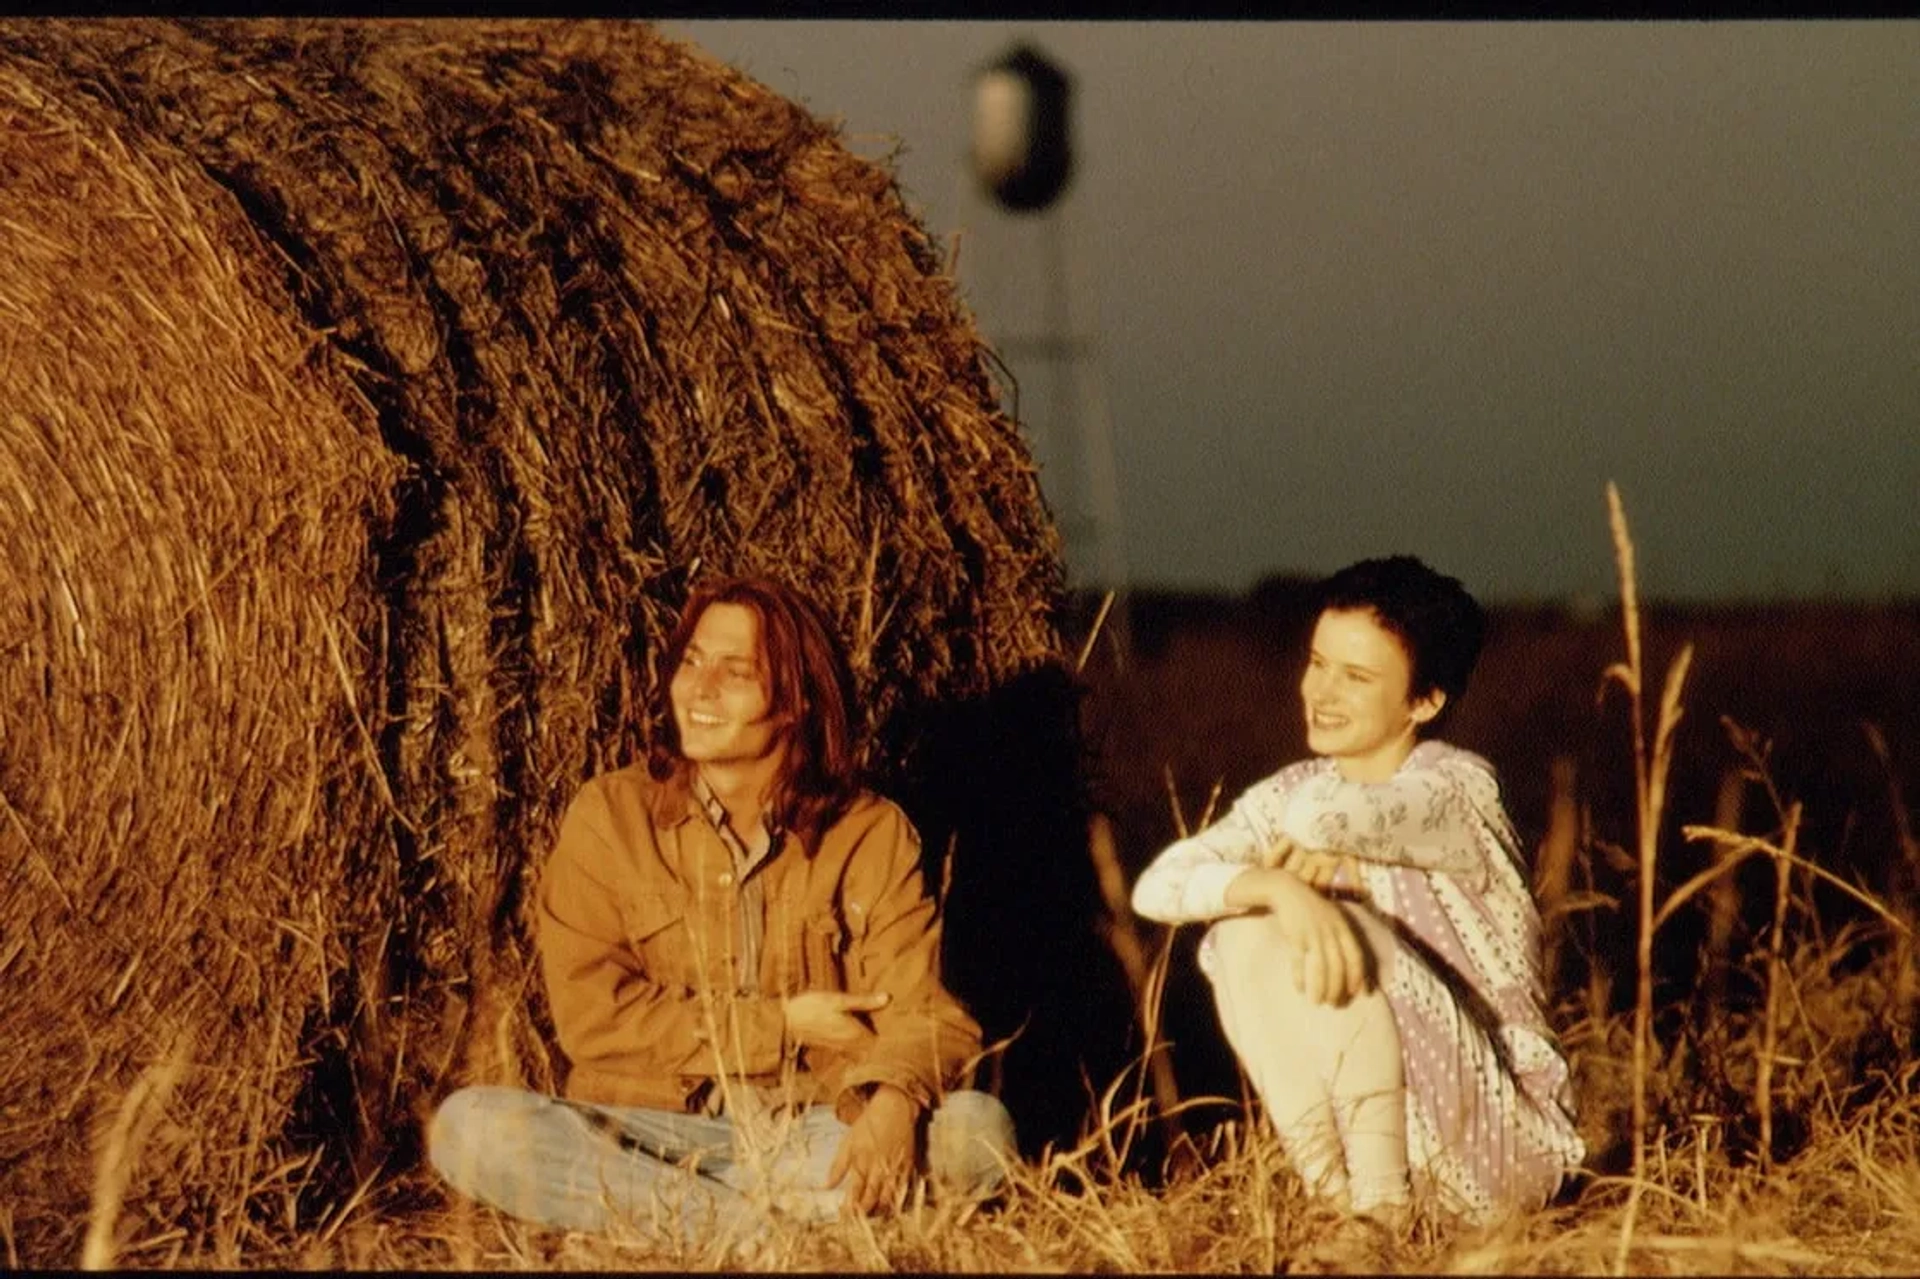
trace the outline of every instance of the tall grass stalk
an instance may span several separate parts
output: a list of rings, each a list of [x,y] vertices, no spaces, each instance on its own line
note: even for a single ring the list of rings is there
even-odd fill
[[[1901,886],[1896,898],[1910,917],[1920,901],[1920,839],[1916,837],[1890,750],[1879,726],[1870,722],[1861,726],[1886,776],[1889,802],[1902,855],[1903,873],[1894,881]],[[1915,965],[1912,939],[1903,933],[1898,943],[1899,951],[1896,971],[1899,975],[1894,1014],[1902,1031],[1910,1031],[1915,1019],[1916,1008],[1920,1006],[1920,965]]]
[[[81,1258],[82,1270],[113,1270],[117,1262],[116,1228],[132,1171],[167,1102],[185,1067],[185,1038],[176,1043],[166,1057],[142,1070],[123,1099],[114,1120],[106,1132],[97,1157],[93,1198]]]
[[[1159,996],[1163,990],[1170,954],[1171,930],[1166,930],[1157,958],[1149,961],[1146,946],[1135,923],[1110,821],[1098,813],[1089,822],[1089,848],[1108,917],[1103,933],[1122,966],[1133,994],[1136,1016],[1145,1040],[1146,1075],[1151,1078],[1163,1137],[1169,1150],[1182,1134],[1176,1116],[1181,1101],[1166,1042],[1159,1036]]]
[[[1685,645],[1670,667],[1662,692],[1651,746],[1646,735],[1643,701],[1644,681],[1634,551],[1617,486],[1610,482],[1607,487],[1609,518],[1618,570],[1627,660],[1607,667],[1604,680],[1617,680],[1628,693],[1632,723],[1638,844],[1638,910],[1637,983],[1633,1032],[1632,1183],[1616,1256],[1615,1271],[1623,1274],[1646,1172],[1647,1078],[1651,1036],[1652,964],[1659,829],[1665,801],[1665,786],[1670,767],[1673,733],[1681,717],[1680,694],[1692,656],[1692,644]]]
[[[1076,657],[1075,666],[1076,673],[1083,673],[1114,604],[1116,596],[1114,591],[1109,590],[1104,597],[1086,637]]]
[[[1774,908],[1768,956],[1762,1043],[1756,1070],[1755,1103],[1760,1129],[1759,1164],[1762,1175],[1772,1172],[1774,1127],[1772,1080],[1778,1050],[1780,989],[1782,985],[1786,922],[1791,889],[1791,874],[1802,807],[1796,800],[1787,813],[1781,850],[1774,860],[1776,870]]]
[[[1577,774],[1574,758],[1562,753],[1553,758],[1550,775],[1550,797],[1548,824],[1536,858],[1533,888],[1543,924],[1543,982],[1552,989],[1559,971],[1561,946],[1569,920],[1572,874],[1580,843]]]
[[[1723,1007],[1727,992],[1731,960],[1731,943],[1739,911],[1738,881],[1731,875],[1722,875],[1714,882],[1709,911],[1706,972],[1710,1007]],[[1745,774],[1738,768],[1729,768],[1722,777],[1715,799],[1714,825],[1722,830],[1733,831],[1740,829],[1747,781]],[[1734,846],[1733,841],[1717,841],[1716,860],[1721,863],[1727,862]]]

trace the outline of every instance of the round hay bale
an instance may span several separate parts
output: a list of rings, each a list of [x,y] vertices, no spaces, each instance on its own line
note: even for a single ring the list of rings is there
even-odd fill
[[[418,1118],[447,1084],[478,1078],[555,1085],[527,946],[526,901],[561,810],[583,777],[631,758],[649,736],[650,660],[695,574],[762,571],[806,589],[834,615],[850,648],[877,779],[908,800],[936,871],[953,848],[951,951],[1004,956],[1007,893],[1051,930],[1026,961],[1087,975],[1105,966],[1084,924],[1090,904],[1071,683],[1061,662],[1059,549],[1024,442],[999,407],[979,337],[887,172],[845,151],[833,128],[726,68],[633,22],[0,22],[0,248],[5,248],[0,533],[0,846],[6,858],[2,1076],[14,1084],[0,1141],[0,1181],[19,1235],[67,1257],[97,1168],[79,1118],[101,1125],[142,1069],[181,1044],[187,1066],[127,1190],[163,1220],[229,1221],[237,1205],[287,1198],[323,1208],[342,1184],[410,1161]],[[1004,988],[983,1019],[992,1034],[1036,1021],[1031,1000],[977,960],[965,985]],[[1023,1051],[1073,1058],[1076,1022],[1041,1016]],[[1079,1093],[1081,1072],[1066,1058],[1045,1068]]]
[[[339,892],[356,852],[342,839],[375,837],[384,807],[365,717],[380,712],[373,546],[390,515],[398,466],[332,350],[301,323],[240,209],[214,198],[185,155],[117,127],[116,115],[85,95],[50,92],[43,69],[0,62],[0,313],[0,368],[7,370],[0,436],[0,833],[8,874],[0,1003],[4,1194],[23,1238],[77,1221],[96,1163],[89,1130],[142,1066],[185,1039],[194,1061],[144,1165],[205,1199],[243,1199],[286,1120],[306,1024],[328,979],[344,970]]]

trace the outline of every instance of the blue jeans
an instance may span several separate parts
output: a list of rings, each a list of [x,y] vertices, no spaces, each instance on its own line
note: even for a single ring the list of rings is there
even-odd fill
[[[627,1232],[690,1246],[724,1237],[741,1243],[757,1236],[775,1218],[822,1222],[838,1215],[847,1187],[825,1188],[827,1174],[848,1127],[825,1104],[754,1120],[577,1102],[506,1086],[473,1086],[452,1093],[436,1111],[429,1130],[429,1160],[452,1187],[514,1216],[565,1229],[607,1234]],[[1013,1125],[1004,1105],[987,1093],[960,1091],[946,1095],[929,1120],[926,1170],[940,1192],[981,1197],[997,1188],[1014,1156]]]

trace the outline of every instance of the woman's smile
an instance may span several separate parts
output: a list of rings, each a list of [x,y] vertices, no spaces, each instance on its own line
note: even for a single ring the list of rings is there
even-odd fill
[[[1381,781],[1391,776],[1414,746],[1417,725],[1435,714],[1444,695],[1434,692],[1418,698],[1410,697],[1412,666],[1403,643],[1369,610],[1331,609],[1322,614],[1313,634],[1309,660],[1300,685],[1310,751],[1335,760],[1344,775],[1357,781]]]

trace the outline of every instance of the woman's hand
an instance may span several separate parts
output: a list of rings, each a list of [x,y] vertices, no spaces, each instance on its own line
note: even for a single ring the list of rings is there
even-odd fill
[[[1349,882],[1358,882],[1357,873],[1352,869],[1353,857],[1329,851],[1313,849],[1283,837],[1276,846],[1267,853],[1263,860],[1267,866],[1285,869],[1310,886],[1323,892],[1330,888],[1341,868],[1348,867]]]
[[[1293,958],[1292,970],[1295,990],[1316,1003],[1342,1005],[1372,987],[1372,972],[1361,939],[1345,912],[1301,878],[1282,867],[1252,867],[1233,880],[1226,893],[1227,905],[1266,911]]]

